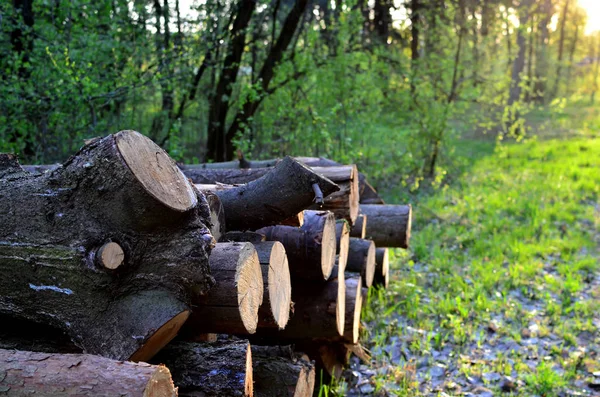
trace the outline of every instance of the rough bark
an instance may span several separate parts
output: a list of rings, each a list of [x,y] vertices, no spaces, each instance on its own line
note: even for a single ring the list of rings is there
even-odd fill
[[[359,273],[362,277],[363,282],[366,287],[370,287],[373,282],[375,270],[375,260],[376,248],[374,243],[370,240],[355,238],[350,238],[348,259],[346,269],[347,272]]]
[[[171,370],[174,383],[179,389],[179,396],[202,396],[211,397],[230,396],[234,397],[253,396],[253,376],[252,355],[249,343],[243,339],[239,341],[227,341],[211,343],[191,343],[179,342],[171,344],[164,349],[155,358],[152,362],[163,363]]]
[[[87,354],[54,354],[0,349],[0,392],[7,396],[92,396],[173,397],[178,395],[173,383],[169,369],[163,366],[143,363],[123,362]]]
[[[378,247],[389,247],[408,248],[409,244],[411,229],[412,207],[409,205],[360,205],[361,212],[367,215],[368,219],[366,230],[366,238],[373,240]]]
[[[252,230],[267,226],[274,225],[297,214],[312,204],[315,198],[315,191],[313,185],[318,185],[323,196],[327,196],[339,189],[336,184],[314,172],[309,168],[291,158],[287,157],[274,168],[261,177],[243,185],[234,187],[219,185],[212,186],[202,185],[201,189],[211,190],[219,196],[224,208],[227,227],[231,230]]]
[[[259,318],[258,327],[271,327],[282,329],[285,327],[288,321],[291,307],[291,282],[288,261],[284,246],[279,242],[274,241],[254,243],[259,259],[262,272],[264,288],[264,300],[259,310]]]
[[[255,349],[254,345],[252,348],[253,362],[253,370],[254,388],[255,396],[260,397],[312,397],[315,385],[315,364],[301,358],[287,358],[266,354],[261,354],[265,349]]]
[[[389,282],[389,248],[376,248],[376,264],[374,280],[373,285],[380,285],[387,289]]]
[[[250,243],[217,243],[209,258],[211,274],[216,279],[216,284],[207,295],[195,299],[192,315],[183,330],[185,335],[193,335],[203,333],[250,334],[255,332],[258,324],[258,310],[263,301],[264,284],[259,259],[254,246]]]
[[[117,359],[145,360],[150,357],[173,337],[189,314],[189,303],[197,293],[206,293],[214,281],[209,275],[208,255],[213,239],[208,229],[208,206],[202,195],[198,195],[165,152],[148,139],[134,131],[124,131],[89,143],[62,166],[39,175],[32,175],[21,170],[13,157],[13,165],[2,167],[0,183],[0,270],[4,276],[0,280],[0,313],[56,327],[67,333],[74,342],[86,352]],[[98,266],[98,249],[110,242],[116,242],[124,251],[124,262],[115,269]]]
[[[352,227],[350,232],[350,236],[364,239],[366,236],[366,227],[368,219],[367,215],[363,214],[359,214],[356,221]]]
[[[321,281],[328,279],[335,263],[336,242],[335,221],[333,214],[327,211],[305,211],[305,224],[300,228],[288,226],[275,226],[259,229],[257,232],[265,235],[268,241],[280,241],[286,249],[292,281],[297,279]]]

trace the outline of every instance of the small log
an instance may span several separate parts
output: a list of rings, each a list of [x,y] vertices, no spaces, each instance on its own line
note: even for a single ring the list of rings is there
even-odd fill
[[[315,385],[315,368],[313,363],[301,358],[286,358],[279,356],[274,356],[270,354],[262,355],[263,349],[256,349],[252,345],[254,390],[256,397],[312,397]]]
[[[355,223],[354,223],[350,232],[350,236],[364,239],[366,235],[366,227],[368,219],[367,220],[367,215],[363,214],[359,214]]]
[[[366,205],[360,204],[360,212],[368,216],[368,220],[366,230],[366,237],[374,241],[377,246],[384,247],[391,247],[408,248],[410,239],[411,225],[412,209],[410,205]]]
[[[277,224],[297,214],[312,204],[315,197],[313,185],[318,185],[323,194],[327,196],[340,189],[337,185],[328,179],[314,172],[309,168],[287,156],[272,169],[261,177],[246,184],[237,186],[223,185],[197,185],[201,191],[212,191],[219,196],[224,207],[227,226],[230,230],[253,230],[263,227]]]
[[[337,250],[336,263],[333,269],[331,279],[337,279],[338,283],[338,301],[344,301],[346,296],[346,291],[345,274],[349,248],[349,230],[348,223],[344,220],[338,220],[336,223],[336,228]]]
[[[362,289],[362,280],[360,276],[347,278],[345,281],[346,285],[345,308],[345,319],[344,332],[342,340],[347,343],[354,344],[358,343],[359,335],[360,320],[363,300]]]
[[[258,233],[249,231],[244,232],[234,231],[230,231],[221,236],[219,242],[249,242],[254,244],[259,243],[266,241],[266,235]]]
[[[223,206],[218,196],[212,192],[204,192],[204,194],[208,204],[210,212],[210,219],[211,225],[210,229],[211,233],[216,241],[219,241],[221,237],[227,230],[226,226],[226,222],[225,213]]]
[[[380,285],[387,289],[389,282],[389,248],[376,248],[376,264],[374,280],[373,285]]]
[[[309,338],[338,338],[343,334],[345,317],[345,299],[338,301],[338,280],[331,280],[321,284],[308,283],[304,284],[294,284],[292,291],[292,300],[294,304],[293,312],[285,328],[279,331],[272,329],[259,329],[254,340],[258,343],[269,344],[274,344],[290,343]]]
[[[305,222],[301,228],[286,226],[273,226],[260,229],[256,231],[265,235],[268,241],[278,241],[282,243],[287,254],[292,281],[300,279],[321,281],[329,279],[335,262],[336,244],[335,221],[333,213],[326,211],[305,211]]]
[[[56,354],[0,349],[0,391],[2,395],[19,397],[32,395],[47,396],[119,396],[144,397],[148,396],[165,397],[177,397],[177,391],[173,383],[169,369],[165,366],[142,363],[124,362],[87,354]]]
[[[248,340],[207,343],[191,343],[181,342],[173,343],[166,347],[155,358],[152,362],[163,363],[170,369],[175,384],[179,390],[179,396],[204,396],[208,397],[227,396],[253,396],[253,375],[252,354]]]
[[[265,298],[259,310],[259,314],[258,327],[274,327],[282,330],[288,322],[291,306],[291,285],[288,261],[284,246],[280,242],[274,241],[254,243],[262,271]]]
[[[353,272],[360,273],[363,279],[363,283],[366,287],[370,287],[372,285],[375,272],[375,267],[376,265],[375,260],[376,248],[373,241],[351,237],[350,239],[348,260],[346,268],[346,272]]]
[[[206,296],[199,297],[195,300],[192,314],[188,322],[182,331],[186,337],[192,337],[199,333],[206,333],[251,334],[255,332],[258,324],[258,314],[259,308],[263,301],[264,286],[260,263],[254,246],[250,243],[217,243],[209,258],[211,273],[217,283]]]

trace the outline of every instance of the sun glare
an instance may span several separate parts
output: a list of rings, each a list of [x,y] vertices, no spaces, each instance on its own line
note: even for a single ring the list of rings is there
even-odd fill
[[[600,31],[600,0],[579,0],[578,2],[580,6],[586,10],[588,18],[587,19],[586,33],[591,33],[596,31]]]

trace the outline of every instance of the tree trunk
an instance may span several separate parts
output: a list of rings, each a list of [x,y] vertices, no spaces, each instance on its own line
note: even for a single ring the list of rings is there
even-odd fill
[[[270,242],[253,243],[257,252],[262,271],[264,288],[264,300],[259,310],[259,318],[258,327],[268,327],[281,329],[285,328],[288,321],[291,307],[291,282],[288,261],[285,249],[280,242],[268,241]]]
[[[301,358],[281,357],[268,354],[261,354],[266,350],[252,345],[254,390],[256,397],[312,397],[315,385],[315,369],[314,364]]]
[[[350,236],[364,239],[366,235],[366,229],[368,218],[365,214],[359,214],[359,215],[350,232]]]
[[[523,0],[518,10],[519,14],[519,27],[517,30],[517,55],[513,63],[511,77],[511,83],[509,93],[508,106],[511,106],[521,99],[522,88],[521,85],[522,75],[525,65],[526,42],[525,31],[529,17],[530,0]]]
[[[376,248],[376,265],[375,272],[374,281],[373,285],[380,285],[387,289],[389,282],[389,248]]]
[[[253,396],[253,373],[252,356],[250,344],[244,340],[209,343],[191,343],[179,342],[171,344],[164,349],[155,357],[154,362],[164,363],[171,371],[175,385],[179,390],[179,396],[204,396],[208,397],[235,396]]]
[[[177,391],[173,384],[170,372],[165,366],[142,363],[124,362],[87,354],[54,354],[0,349],[0,389],[3,395],[19,397],[28,396],[119,396],[144,397],[148,396],[173,397],[177,396]]]
[[[33,50],[33,42],[34,34],[33,29],[34,23],[33,0],[13,0],[13,4],[15,11],[19,14],[22,19],[23,24],[22,26],[20,20],[15,23],[16,27],[10,32],[10,40],[14,52],[18,54],[20,58],[20,63],[18,71],[19,78],[23,80],[28,79],[31,73],[28,67],[25,66],[29,61],[31,53]],[[21,26],[25,27],[24,30]]]
[[[549,27],[553,14],[553,7],[552,0],[545,0],[541,5],[541,12],[542,16],[538,24],[538,41],[535,59],[536,57],[535,80],[535,90],[534,88],[536,102],[540,104],[544,103],[547,85],[548,69],[548,55],[547,57],[549,34]]]
[[[195,300],[195,306],[188,322],[182,331],[187,335],[194,335],[202,333],[252,334],[256,331],[258,320],[258,312],[263,300],[264,288],[262,272],[257,252],[251,243],[217,243],[209,258],[211,273],[216,281],[216,285],[210,290],[208,294]]]
[[[596,42],[597,47],[596,51],[595,60],[594,81],[590,100],[592,105],[595,103],[595,96],[598,89],[598,82],[600,74],[600,37],[597,37],[597,44]]]
[[[409,205],[361,205],[359,210],[367,216],[368,220],[366,230],[366,238],[373,240],[378,247],[391,247],[408,248],[409,244],[411,229],[412,207]]]
[[[306,280],[323,281],[328,279],[335,263],[336,245],[335,220],[333,214],[327,211],[305,211],[305,224],[300,228],[285,226],[273,226],[260,229],[256,231],[265,235],[268,241],[280,241],[284,246],[287,254],[291,276],[293,281],[301,279]]]
[[[259,178],[240,186],[220,186],[198,185],[201,190],[209,189],[219,196],[224,208],[226,222],[228,230],[252,230],[276,224],[298,214],[315,200],[315,185],[318,187],[323,196],[328,196],[339,188],[336,184],[314,172],[309,168],[291,158],[287,157]]]
[[[579,24],[576,20],[575,26],[575,30],[569,54],[569,62],[566,75],[567,88],[566,93],[567,96],[570,95],[572,86],[571,81],[571,77],[572,69],[574,62],[574,57],[576,50],[579,37]]]
[[[361,239],[352,237],[350,240],[348,258],[346,269],[347,272],[354,272],[359,273],[362,277],[363,282],[366,287],[370,287],[373,282],[375,270],[375,260],[376,248],[374,243],[370,240]]]
[[[207,292],[212,284],[207,258],[213,239],[208,229],[208,207],[202,196],[198,195],[165,152],[148,139],[133,131],[124,131],[89,143],[62,166],[41,175],[33,176],[21,170],[13,157],[6,155],[0,181],[0,270],[4,275],[0,280],[0,313],[52,326],[62,330],[86,352],[117,359],[146,360],[173,337],[189,314],[189,304],[196,294]],[[112,242],[118,244],[124,255],[119,264],[102,249]]]
[[[559,47],[558,51],[557,66],[555,81],[550,97],[552,99],[556,97],[558,93],[560,83],[563,64],[564,45],[565,37],[565,30],[569,9],[570,0],[566,0],[564,6],[561,18],[560,25]]]

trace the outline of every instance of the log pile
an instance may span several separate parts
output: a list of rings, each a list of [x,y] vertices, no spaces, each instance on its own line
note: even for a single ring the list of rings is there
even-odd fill
[[[356,166],[339,164],[323,158],[297,157],[253,162],[239,161],[198,165],[177,165],[160,147],[136,131],[124,131],[91,141],[61,165],[21,166],[14,155],[0,153],[0,315],[0,390],[11,396],[31,395],[226,396],[312,396],[316,380],[339,375],[351,352],[365,359],[366,355],[359,342],[361,309],[369,287],[387,287],[390,276],[388,247],[408,248],[411,224],[411,205],[386,205]]]

